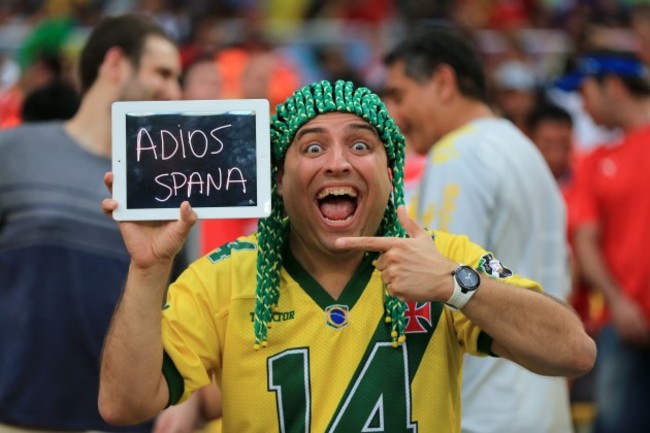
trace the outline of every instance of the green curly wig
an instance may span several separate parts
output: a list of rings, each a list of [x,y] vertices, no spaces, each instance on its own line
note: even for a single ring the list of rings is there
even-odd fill
[[[404,203],[403,181],[404,173],[404,139],[380,98],[365,87],[354,87],[353,83],[340,80],[333,84],[325,81],[310,84],[297,91],[283,103],[277,106],[276,113],[271,119],[272,179],[277,179],[280,165],[299,128],[312,119],[321,114],[339,112],[355,114],[376,128],[385,148],[389,166],[392,170],[393,178],[393,189],[377,235],[395,237],[407,237],[405,231],[398,221],[396,208]],[[272,317],[273,309],[278,306],[283,244],[288,234],[288,226],[283,202],[278,193],[277,184],[272,181],[272,211],[269,217],[261,219],[258,224],[258,249],[256,302],[254,316],[255,348],[266,347],[268,330]],[[384,287],[386,321],[391,323],[392,329],[391,334],[394,347],[404,341],[405,317],[406,304],[391,296]]]

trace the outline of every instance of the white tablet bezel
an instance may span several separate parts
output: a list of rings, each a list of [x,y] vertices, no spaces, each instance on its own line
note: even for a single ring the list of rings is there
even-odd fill
[[[127,202],[126,119],[127,115],[193,114],[219,114],[254,113],[256,125],[256,158],[257,200],[255,206],[193,207],[200,219],[249,218],[267,217],[271,212],[270,145],[269,102],[265,99],[235,99],[231,100],[136,101],[112,103],[112,147],[113,197],[118,203],[118,207],[113,213],[113,219],[121,221],[165,220],[177,220],[181,214],[179,208],[149,208],[128,209]]]

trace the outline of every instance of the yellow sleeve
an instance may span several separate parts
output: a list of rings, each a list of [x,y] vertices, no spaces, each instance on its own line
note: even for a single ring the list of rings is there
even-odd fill
[[[542,288],[539,283],[521,276],[501,263],[493,254],[488,252],[476,244],[470,241],[468,237],[463,235],[454,235],[438,231],[432,231],[436,245],[444,256],[455,261],[472,267],[482,274],[493,278],[497,278],[505,283],[526,289],[541,292]],[[465,351],[473,355],[482,356],[488,355],[492,339],[459,311],[451,311],[445,307],[445,314],[450,315],[450,319],[453,323],[458,341]]]
[[[166,302],[163,308],[162,331],[165,360],[163,369],[170,391],[170,404],[180,403],[188,398],[192,392],[212,382],[212,372],[220,368],[221,349],[216,317],[224,312],[225,305],[218,305],[215,287],[230,287],[230,272],[215,272],[216,268],[229,266],[229,260],[216,264],[210,263],[207,258],[203,257],[189,267],[169,288]],[[219,280],[217,285],[217,273]],[[210,285],[207,281],[213,281]]]

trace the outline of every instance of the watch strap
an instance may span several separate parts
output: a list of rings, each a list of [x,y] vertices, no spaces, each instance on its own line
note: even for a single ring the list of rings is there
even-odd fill
[[[453,281],[454,286],[454,290],[451,297],[446,301],[445,305],[452,310],[457,311],[464,307],[474,295],[478,291],[476,290],[463,291],[457,280],[455,276],[457,270],[454,270],[451,274]],[[460,264],[457,269],[466,265]]]

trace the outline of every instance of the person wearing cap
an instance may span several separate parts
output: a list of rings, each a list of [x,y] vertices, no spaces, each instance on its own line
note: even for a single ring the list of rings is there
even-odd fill
[[[635,54],[608,50],[588,52],[577,58],[574,69],[555,83],[566,90],[580,90],[585,109],[597,124],[611,128],[620,128],[623,133],[619,141],[598,147],[585,157],[576,174],[572,202],[575,213],[574,241],[576,254],[584,276],[593,288],[602,292],[605,300],[605,312],[597,338],[599,354],[595,375],[594,394],[598,410],[594,432],[650,432],[650,413],[642,402],[650,391],[650,372],[647,367],[650,360],[650,267],[644,252],[650,242],[650,196],[647,191],[650,169],[650,78],[647,68]]]
[[[385,88],[387,106],[413,151],[426,155],[426,165],[420,181],[407,201],[410,213],[421,225],[452,233],[463,233],[522,274],[540,282],[547,293],[563,301],[567,301],[571,288],[564,202],[556,182],[538,149],[512,122],[497,115],[489,105],[485,73],[475,48],[452,27],[436,26],[419,30],[394,46],[386,55],[387,77]],[[480,358],[465,355],[462,390],[462,432],[469,433],[568,433],[573,431],[567,382],[564,378],[539,376],[501,358]]]
[[[197,217],[187,201],[181,205],[179,220],[164,223],[118,222],[132,258],[128,279],[104,346],[98,408],[111,423],[134,423],[155,415],[166,406],[183,401],[215,375],[223,393],[223,430],[232,432],[287,431],[459,432],[462,353],[507,357],[542,375],[579,375],[591,369],[596,348],[573,311],[540,291],[540,285],[498,265],[498,260],[464,236],[426,231],[409,218],[403,205],[404,139],[376,93],[344,81],[322,81],[305,86],[279,105],[271,121],[272,181],[272,212],[260,221],[257,233],[223,246],[195,262],[168,289],[165,308],[159,309],[172,259]],[[108,197],[102,207],[109,215],[119,204]],[[110,189],[112,173],[104,178]]]

